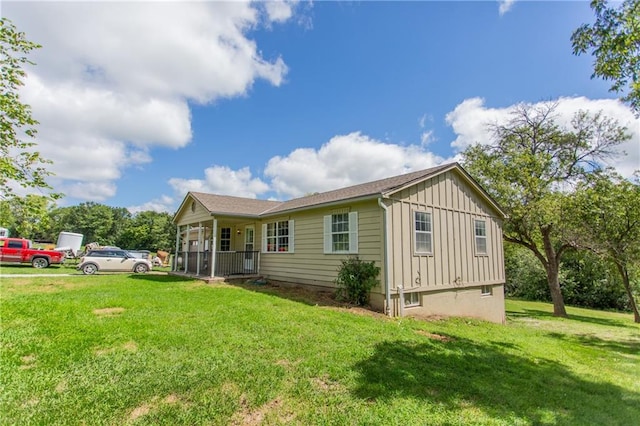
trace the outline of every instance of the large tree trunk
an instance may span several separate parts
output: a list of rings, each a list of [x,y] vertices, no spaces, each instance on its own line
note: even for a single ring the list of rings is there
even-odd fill
[[[546,268],[547,279],[552,300],[554,309],[553,315],[557,317],[567,317],[564,301],[559,282],[559,263],[552,260],[547,263]]]
[[[559,272],[560,264],[559,255],[560,251],[557,252],[551,241],[551,226],[546,226],[541,228],[544,249],[546,257],[545,269],[546,271],[548,284],[554,308],[553,315],[557,317],[567,317],[564,301],[559,282]]]
[[[634,323],[640,323],[640,315],[630,284],[628,272],[626,266],[616,262],[616,265],[622,277],[623,283],[629,299],[630,304],[632,308],[634,315]]]

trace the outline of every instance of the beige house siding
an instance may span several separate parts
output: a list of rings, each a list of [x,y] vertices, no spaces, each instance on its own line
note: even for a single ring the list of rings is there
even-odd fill
[[[341,261],[356,254],[324,254],[324,216],[339,212],[358,212],[358,258],[367,261],[374,261],[376,265],[382,268],[383,251],[382,242],[382,217],[380,209],[375,201],[361,203],[347,204],[331,208],[317,209],[299,212],[290,215],[263,219],[261,223],[268,223],[273,221],[293,219],[294,223],[294,236],[295,240],[294,253],[261,253],[260,273],[269,279],[325,287],[335,287],[334,281]],[[380,285],[376,291],[383,291]]]
[[[482,295],[482,287],[469,287],[442,289],[419,293],[419,306],[411,307],[400,306],[400,298],[397,292],[393,292],[391,298],[391,312],[397,316],[401,315],[408,316],[416,315],[425,316],[455,316],[476,318],[497,323],[504,323],[506,319],[504,305],[504,293],[502,284],[489,286],[492,290],[492,295]],[[372,306],[379,307],[385,305],[384,294],[372,294],[371,301]]]
[[[189,194],[182,203],[174,221],[183,232],[189,226],[191,231],[179,250],[186,251],[187,243],[198,238],[198,228],[202,226],[204,238],[212,239],[211,232],[216,229],[216,250],[220,250],[220,234],[223,227],[231,227],[231,251],[243,251],[247,225],[255,227],[254,251],[260,251],[257,272],[269,280],[334,289],[338,269],[344,259],[356,255],[364,261],[372,261],[381,268],[380,285],[371,291],[372,308],[395,315],[439,315],[476,317],[496,322],[504,322],[504,264],[502,240],[502,212],[458,165],[451,165],[329,192],[278,203],[199,193]],[[349,213],[350,220],[357,213],[357,235],[358,245],[356,253],[325,253],[325,216],[338,213]],[[291,252],[264,252],[263,229],[267,223],[289,221]],[[415,230],[414,215],[416,211],[429,213],[431,221],[431,253],[415,253]],[[486,253],[476,253],[475,220],[482,220],[486,227]],[[380,208],[378,196],[382,199],[387,209]],[[385,249],[389,271],[385,271]],[[385,219],[387,240],[385,245]]]
[[[434,291],[449,288],[471,287],[487,284],[504,283],[503,254],[501,224],[498,214],[486,203],[457,171],[451,170],[392,195],[387,202],[389,215],[389,227],[391,239],[389,258],[391,282],[391,288],[396,291],[399,284],[403,286],[405,292],[420,291]],[[414,253],[414,211],[422,211],[431,213],[432,244],[432,253],[428,255]],[[487,234],[487,255],[479,255],[475,254],[475,242],[474,221],[477,219],[485,221]]]

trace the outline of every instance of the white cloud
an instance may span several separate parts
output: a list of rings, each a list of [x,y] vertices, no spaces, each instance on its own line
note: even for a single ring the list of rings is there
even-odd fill
[[[442,163],[444,159],[416,145],[404,146],[382,142],[357,132],[336,136],[318,149],[306,148],[296,149],[285,157],[276,156],[269,160],[264,174],[271,179],[271,187],[281,195],[287,197],[299,197],[308,193],[325,191],[422,169]]]
[[[37,147],[44,157],[54,161],[52,168],[62,189],[69,188],[66,195],[90,194],[92,200],[109,198],[116,193],[116,182],[125,168],[150,162],[153,147],[182,148],[191,141],[191,120],[188,102],[209,103],[220,99],[246,95],[256,80],[261,79],[275,86],[281,85],[288,70],[282,58],[265,59],[248,33],[261,25],[284,22],[292,16],[295,1],[263,6],[255,3],[239,2],[4,2],[2,13],[32,40],[44,45],[30,56],[38,65],[31,68],[21,95],[32,108],[34,118],[39,120]],[[76,182],[91,181],[91,188]]]
[[[102,202],[115,194],[116,188],[115,184],[108,182],[77,182],[69,185],[63,185],[61,188],[67,196],[84,200],[98,202]]]
[[[426,146],[436,141],[436,137],[434,135],[434,131],[432,130],[428,130],[430,131],[426,131],[421,134],[421,144],[422,146]]]
[[[166,212],[172,213],[175,209],[174,205],[176,200],[168,195],[163,195],[160,197],[136,206],[131,206],[127,208],[132,214],[134,214],[145,211],[154,211],[159,213]]]
[[[230,195],[251,198],[255,198],[269,190],[269,185],[259,178],[253,177],[250,169],[246,167],[239,170],[233,170],[225,166],[215,165],[204,170],[204,179],[193,179],[171,178],[169,183],[182,198],[188,191],[213,193],[223,195]]]
[[[293,7],[299,2],[297,1],[269,0],[263,3],[270,21],[275,22],[283,22],[289,19],[293,14]]]
[[[604,116],[618,120],[620,125],[626,126],[631,136],[630,140],[619,146],[618,152],[624,151],[628,155],[618,157],[610,163],[621,174],[626,177],[630,177],[634,170],[640,169],[640,121],[627,106],[614,99],[601,99],[593,100],[583,97],[563,97],[554,101],[557,105],[555,112],[557,116],[556,121],[562,127],[568,126],[575,113],[581,110],[590,112],[594,114],[601,111]],[[474,143],[487,144],[491,143],[492,137],[489,125],[494,124],[506,124],[510,118],[510,114],[514,111],[515,105],[502,108],[489,108],[484,105],[484,100],[480,98],[472,98],[464,101],[446,116],[446,120],[452,127],[457,136],[451,145],[458,153]]]
[[[317,149],[311,148],[300,148],[293,151],[286,156],[275,156],[269,160],[264,172],[265,181],[258,177],[254,177],[248,167],[237,170],[233,170],[226,166],[215,165],[204,170],[204,179],[192,179],[172,178],[169,182],[174,189],[177,197],[181,199],[188,191],[205,192],[254,198],[265,198],[268,192],[274,191],[283,199],[299,197],[309,193],[325,191],[427,168],[452,160],[442,158],[416,145],[403,146],[379,141],[357,132],[336,136]],[[272,195],[268,199],[276,199]]]
[[[516,0],[498,0],[499,6],[499,15],[502,16],[510,10],[514,4]]]

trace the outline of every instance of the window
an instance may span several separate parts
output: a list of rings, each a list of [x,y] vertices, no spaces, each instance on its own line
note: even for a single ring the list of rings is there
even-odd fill
[[[220,246],[220,251],[230,251],[231,245],[231,228],[229,227],[223,227],[222,229],[221,227]]]
[[[293,253],[293,229],[294,225],[293,220],[286,220],[284,221],[280,221],[263,224],[263,234],[262,238],[263,244],[262,251],[265,252]]]
[[[492,286],[487,285],[483,285],[482,287],[481,285],[481,296],[491,296],[492,294]]]
[[[487,255],[487,245],[486,222],[483,220],[474,220],[475,236],[475,245],[476,255]]]
[[[404,296],[404,306],[407,307],[411,307],[420,306],[420,294],[418,293],[405,293]]]
[[[414,252],[418,254],[432,254],[432,230],[431,213],[419,211],[414,211]]]
[[[349,250],[349,220],[347,212],[342,214],[336,214],[331,216],[332,252],[345,252]]]
[[[24,246],[23,245],[22,241],[15,241],[9,240],[6,247],[9,248],[16,248],[20,249]]]
[[[358,223],[357,212],[343,212],[324,216],[324,253],[358,253]]]

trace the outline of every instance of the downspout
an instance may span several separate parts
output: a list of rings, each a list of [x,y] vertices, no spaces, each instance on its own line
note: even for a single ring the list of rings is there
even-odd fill
[[[391,310],[390,281],[390,277],[388,255],[388,248],[387,215],[388,211],[387,206],[382,202],[382,197],[378,197],[378,202],[379,206],[383,209],[383,235],[384,253],[383,258],[384,270],[385,289],[386,311],[386,315],[391,316]]]

